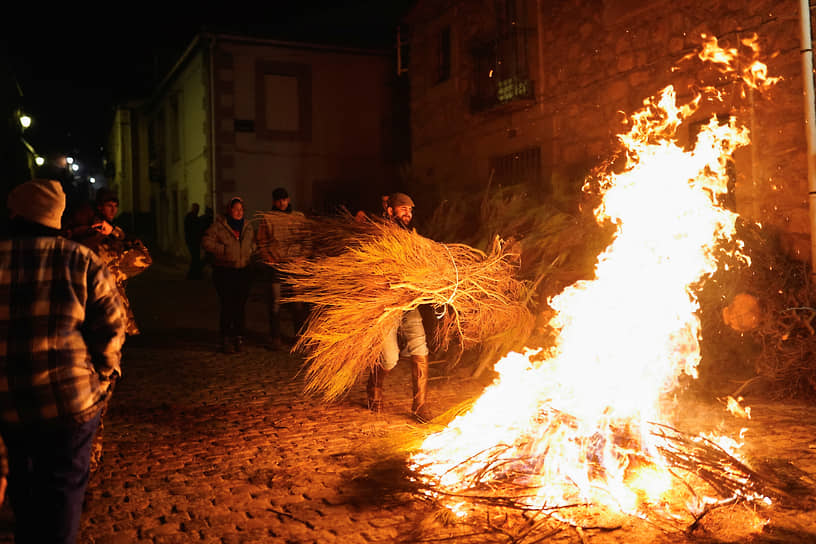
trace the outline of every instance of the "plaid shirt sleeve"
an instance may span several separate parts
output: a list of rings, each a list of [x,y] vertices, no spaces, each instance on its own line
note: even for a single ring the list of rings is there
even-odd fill
[[[102,377],[110,379],[114,373],[121,376],[120,360],[121,356],[121,349],[125,339],[126,311],[113,279],[105,265],[95,259],[88,268],[87,274],[88,296],[85,315],[84,336],[94,366]]]
[[[274,241],[271,230],[270,220],[267,218],[262,218],[260,222],[255,236],[256,250],[259,259],[263,264],[270,265],[274,264],[276,262],[272,253],[271,247]]]

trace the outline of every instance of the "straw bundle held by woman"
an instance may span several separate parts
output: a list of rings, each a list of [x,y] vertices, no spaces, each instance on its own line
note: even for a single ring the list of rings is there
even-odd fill
[[[376,364],[385,332],[394,327],[405,311],[427,303],[448,314],[441,331],[443,345],[456,334],[465,347],[494,336],[513,334],[515,341],[524,340],[531,331],[533,318],[523,303],[524,285],[513,278],[514,256],[497,240],[489,254],[461,244],[442,244],[387,223],[373,222],[362,231],[355,227],[358,237],[347,238],[347,250],[335,255],[290,263],[282,267],[294,289],[294,300],[311,303],[315,307],[307,327],[295,348],[306,353],[306,391],[323,395],[327,399],[336,399],[348,391],[360,375]],[[344,225],[327,223],[320,230],[322,239],[342,240]],[[327,233],[326,229],[339,231]]]

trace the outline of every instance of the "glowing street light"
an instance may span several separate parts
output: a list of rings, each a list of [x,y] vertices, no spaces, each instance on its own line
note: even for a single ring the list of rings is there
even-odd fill
[[[79,170],[79,166],[77,163],[73,163],[72,165],[71,163],[71,170],[75,172],[76,172]]]
[[[40,156],[36,156],[34,160],[36,165],[38,166],[42,166],[44,164],[45,160],[44,158]]]
[[[19,121],[23,129],[29,128],[32,122],[32,120],[30,116],[21,113],[19,117]]]
[[[89,181],[91,184],[95,184],[96,181],[94,177],[89,177]]]
[[[68,156],[67,158],[66,156],[66,162],[70,165],[74,163],[74,161],[73,157]]]

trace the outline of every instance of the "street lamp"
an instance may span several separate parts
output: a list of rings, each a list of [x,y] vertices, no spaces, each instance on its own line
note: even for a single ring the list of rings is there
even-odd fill
[[[22,112],[19,116],[19,121],[23,129],[25,129],[29,128],[32,122],[32,121],[31,117],[23,113]]]
[[[35,160],[35,164],[38,166],[42,166],[45,162],[45,160],[44,158],[40,156],[36,156],[34,160]]]
[[[96,181],[94,177],[89,177],[89,181],[91,184],[95,184]]]
[[[79,169],[79,165],[76,163],[72,163],[71,166],[71,170],[75,172],[77,172]]]
[[[66,162],[70,165],[71,165],[75,162],[74,161],[73,157],[68,156],[67,158],[66,156]]]

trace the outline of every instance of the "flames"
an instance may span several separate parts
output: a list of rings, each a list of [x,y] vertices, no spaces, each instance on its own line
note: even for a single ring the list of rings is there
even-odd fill
[[[641,516],[645,504],[658,504],[677,482],[666,456],[666,434],[656,430],[668,417],[669,401],[684,375],[695,379],[700,358],[698,304],[690,288],[718,269],[714,249],[718,242],[733,237],[737,216],[719,205],[728,185],[727,161],[736,149],[749,144],[749,133],[732,118],[723,125],[714,118],[701,129],[691,149],[684,149],[677,141],[678,128],[695,110],[697,102],[677,106],[675,89],[667,87],[630,117],[630,130],[618,137],[626,152],[626,164],[620,173],[608,173],[598,180],[604,200],[594,212],[598,221],[615,224],[616,232],[610,245],[597,259],[594,279],[573,284],[549,302],[556,313],[550,324],[559,332],[555,346],[509,354],[496,364],[497,378],[466,414],[457,417],[442,431],[429,436],[411,459],[412,467],[437,495],[464,496],[475,487],[493,490],[513,482],[513,501],[534,508],[560,508],[566,505],[594,504]],[[718,49],[715,39],[706,39],[700,58],[725,67],[733,65],[737,51]],[[699,441],[715,440],[727,451],[736,452],[739,444],[728,437],[698,437]],[[450,500],[449,508],[461,516],[467,512],[467,501]],[[748,66],[741,74],[766,77],[768,72]],[[731,398],[728,408],[746,412]],[[712,500],[703,497],[697,507]]]
[[[725,74],[732,74],[739,78],[744,84],[744,88],[766,90],[780,81],[782,77],[768,77],[767,65],[759,60],[760,50],[756,33],[739,41],[744,49],[750,50],[750,54],[741,54],[737,48],[721,48],[716,37],[703,34],[702,38],[703,44],[701,50],[696,56],[701,60],[712,64]],[[744,89],[741,96],[745,96]]]

